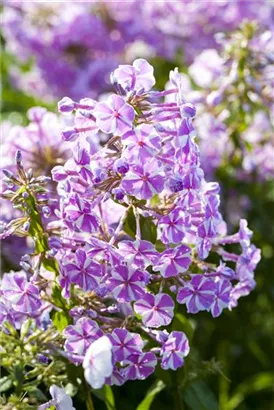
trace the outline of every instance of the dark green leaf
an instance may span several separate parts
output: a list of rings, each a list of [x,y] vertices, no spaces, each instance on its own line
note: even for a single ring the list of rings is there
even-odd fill
[[[183,393],[183,399],[186,404],[193,410],[218,410],[219,408],[217,400],[214,394],[208,386],[202,381],[196,381],[186,389]]]
[[[153,243],[155,243],[157,238],[157,230],[156,226],[153,222],[153,219],[150,217],[144,218],[141,214],[140,219],[140,226],[142,239],[147,240]],[[123,229],[127,234],[133,238],[135,238],[136,232],[136,222],[134,214],[132,209],[130,209],[130,210],[124,224]]]

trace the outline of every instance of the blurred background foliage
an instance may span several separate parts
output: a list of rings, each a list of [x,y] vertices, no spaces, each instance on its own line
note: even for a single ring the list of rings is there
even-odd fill
[[[274,410],[274,200],[274,190],[273,181],[261,183],[240,181],[233,177],[233,170],[229,164],[224,164],[217,174],[221,187],[222,203],[226,204],[233,191],[235,198],[245,195],[249,200],[250,205],[246,212],[245,217],[254,233],[253,240],[256,246],[262,249],[262,259],[256,271],[257,288],[246,298],[240,299],[238,307],[232,311],[225,310],[221,316],[215,319],[203,312],[191,317],[191,326],[185,319],[185,309],[181,306],[181,312],[177,312],[176,321],[180,323],[180,329],[186,333],[191,341],[191,353],[185,360],[185,367],[176,372],[159,370],[152,376],[144,381],[127,382],[123,387],[112,387],[114,398],[108,388],[94,393],[93,398],[95,410],[114,409],[114,401],[117,410],[161,410],[172,409],[203,410]],[[2,111],[2,121],[8,120],[16,124],[27,124],[26,111],[33,106],[43,106],[57,113],[57,104],[47,104],[14,88],[8,72],[12,64],[20,65],[21,69],[27,71],[31,61],[22,66],[5,48],[3,37],[1,37]],[[159,89],[167,83],[169,70],[177,65],[180,71],[187,73],[187,67],[182,65],[181,60],[178,55],[178,61],[170,63],[160,58],[154,58],[152,62],[154,66]],[[74,399],[74,404],[77,409],[85,409],[79,394]],[[224,205],[223,212],[226,221],[228,210]],[[103,400],[107,394],[106,406]]]

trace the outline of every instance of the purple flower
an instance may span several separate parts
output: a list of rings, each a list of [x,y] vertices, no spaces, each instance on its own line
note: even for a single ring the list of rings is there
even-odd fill
[[[135,116],[134,110],[132,106],[126,103],[124,99],[120,96],[115,95],[111,95],[106,102],[101,102],[97,103],[93,112],[93,113],[96,118],[96,123],[101,130],[107,134],[112,133],[119,135],[121,135],[132,128],[132,124]]]
[[[103,336],[103,332],[95,321],[85,317],[78,319],[75,325],[71,325],[67,326],[63,333],[66,339],[64,347],[66,351],[76,354],[81,356],[85,354],[87,350],[91,343],[98,339],[99,337]]]
[[[250,294],[251,291],[255,288],[256,284],[257,283],[253,280],[255,279],[244,278],[244,280],[239,282],[231,291],[230,295],[229,308],[230,310],[238,305],[238,299],[242,297],[242,296],[246,296]]]
[[[27,278],[25,272],[17,272],[13,273],[5,274],[2,281],[1,287],[4,298],[8,300],[14,310],[27,315],[34,316],[38,311],[42,304],[39,293],[39,289],[31,283],[27,281]]]
[[[188,269],[192,261],[191,254],[191,250],[188,246],[184,245],[180,245],[175,248],[170,248],[163,252],[160,256],[159,262],[153,268],[154,271],[160,271],[161,275],[166,278],[172,277],[184,272]]]
[[[176,370],[180,367],[182,367],[184,363],[184,357],[188,355],[190,350],[188,340],[186,336],[183,332],[174,331],[170,333],[170,334],[167,340],[163,344],[161,350],[162,359],[161,366],[165,370],[169,369]]]
[[[142,321],[145,326],[157,328],[164,325],[168,325],[171,321],[173,317],[174,303],[172,299],[169,295],[160,293],[155,295],[147,293],[139,300],[134,304],[134,308],[137,314],[140,314],[142,317]]]
[[[236,274],[235,274],[234,270],[227,266],[226,265],[225,263],[220,262],[220,264],[217,268],[216,271],[216,275],[219,276],[220,279],[226,279],[231,280],[236,278]]]
[[[87,253],[89,257],[93,258],[97,258],[98,260],[102,259],[106,259],[109,263],[116,265],[120,265],[120,256],[116,248],[115,248],[108,243],[91,236],[88,240],[87,245]]]
[[[119,266],[115,266],[111,273],[111,277],[106,281],[114,297],[120,302],[128,302],[136,300],[141,297],[145,292],[145,286],[148,280],[148,272],[143,272],[132,267],[125,265],[121,265]]]
[[[135,379],[144,380],[153,373],[157,364],[157,360],[155,354],[151,352],[146,352],[148,353],[143,353],[139,355],[132,355],[127,358],[124,363],[128,365],[123,371],[124,377],[129,380],[137,380]]]
[[[136,59],[133,63],[133,65],[120,65],[113,73],[112,81],[119,84],[124,90],[129,91],[135,90],[138,93],[136,94],[143,93],[150,90],[155,84],[155,79],[153,74],[154,70],[152,66],[144,59]]]
[[[125,329],[120,329],[118,328],[113,330],[113,331],[109,337],[112,344],[112,350],[114,357],[115,361],[122,361],[132,354],[141,354],[144,343],[140,335],[133,333],[131,333]]]
[[[74,159],[76,166],[76,172],[78,172],[86,181],[90,181],[92,178],[92,173],[90,167],[90,157],[88,151],[84,148],[79,145],[81,144],[77,144],[75,148],[74,155]]]
[[[190,215],[185,215],[181,208],[177,208],[172,211],[167,215],[160,219],[158,223],[158,227],[161,231],[161,241],[166,244],[174,243],[175,244],[181,242],[185,235],[186,229],[190,227],[191,223],[191,219]]]
[[[91,233],[97,230],[99,226],[99,220],[96,214],[92,211],[92,207],[89,201],[82,199],[79,195],[75,195],[69,198],[69,202],[64,209],[65,221],[68,225],[68,226],[80,231],[83,231]]]
[[[133,167],[125,176],[122,181],[122,187],[128,194],[136,196],[137,199],[150,199],[153,195],[161,192],[164,188],[165,176],[163,171],[159,165],[158,161],[152,159],[151,161],[147,162],[143,165],[138,165]]]
[[[124,378],[123,370],[122,368],[118,368],[114,366],[113,371],[113,372],[110,377],[106,378],[105,383],[109,385],[114,385],[119,386],[123,385],[126,381],[125,376]]]
[[[151,242],[143,240],[139,241],[133,241],[135,242],[127,241],[121,241],[118,245],[119,249],[119,253],[126,259],[129,264],[132,264],[139,268],[143,269],[157,262],[159,257],[159,255],[154,246]]]
[[[75,410],[71,397],[67,394],[64,388],[61,388],[55,385],[52,385],[49,390],[50,393],[52,397],[51,401],[42,405],[37,409],[39,410],[46,409],[52,406],[54,406],[60,410]]]
[[[232,287],[231,283],[227,280],[220,280],[220,281],[216,283],[216,289],[215,298],[211,306],[211,312],[213,316],[214,317],[215,317],[219,316],[222,312],[222,310],[228,306],[230,299],[230,293],[232,289]]]
[[[250,245],[250,246],[246,248],[244,246],[243,252],[239,257],[238,261],[236,265],[236,271],[237,277],[241,280],[245,279],[246,277],[248,278],[253,277],[254,270],[261,259],[261,251],[253,245]]]
[[[205,278],[203,275],[194,275],[191,280],[191,281],[186,283],[184,287],[179,289],[177,296],[177,301],[180,303],[185,303],[187,307],[187,311],[190,313],[196,313],[202,310],[209,310],[214,300],[215,295],[216,291],[216,284],[210,279]]]
[[[161,141],[159,136],[156,132],[153,126],[145,124],[138,126],[133,130],[129,131],[123,135],[121,139],[123,144],[126,145],[126,150],[124,155],[129,158],[131,162],[144,163],[149,159],[156,156],[161,149]]]
[[[94,261],[89,257],[85,251],[81,249],[77,249],[75,255],[75,263],[69,263],[63,266],[64,270],[70,281],[76,284],[84,290],[88,291],[96,289],[99,283],[102,276],[102,269],[100,264]]]
[[[195,135],[195,131],[190,118],[183,118],[178,129],[178,131],[177,136],[175,140],[176,146],[181,148],[185,154],[189,154],[193,143],[193,139]]]

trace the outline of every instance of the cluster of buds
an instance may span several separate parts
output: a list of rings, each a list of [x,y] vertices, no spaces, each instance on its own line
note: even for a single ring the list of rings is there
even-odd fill
[[[1,288],[4,304],[8,299],[13,312],[19,309],[30,317],[35,317],[41,308],[49,310],[51,319],[47,326],[55,326],[62,330],[63,345],[59,352],[76,366],[82,366],[86,380],[95,389],[107,384],[121,385],[128,380],[144,379],[153,373],[158,364],[164,369],[176,370],[184,365],[184,359],[190,352],[188,336],[175,326],[173,320],[177,313],[190,314],[207,311],[217,318],[225,308],[231,309],[236,306],[240,297],[249,293],[255,286],[254,271],[260,259],[260,251],[249,242],[252,235],[245,220],[241,220],[239,232],[232,235],[226,234],[226,226],[219,211],[219,187],[217,183],[206,183],[200,163],[199,149],[195,141],[194,119],[196,112],[195,107],[184,99],[181,77],[176,70],[170,72],[171,89],[164,91],[152,90],[155,83],[153,68],[146,60],[138,59],[131,65],[121,65],[113,72],[111,79],[116,92],[99,101],[84,99],[78,103],[67,97],[60,100],[59,109],[64,114],[76,111],[74,126],[63,130],[63,137],[71,145],[71,156],[63,166],[56,166],[52,171],[52,176],[57,185],[60,206],[55,221],[50,221],[42,234],[47,237],[47,250],[36,247],[36,257],[43,254],[40,265],[26,275],[15,273],[5,274]],[[19,161],[18,169],[23,185],[20,192],[20,199],[26,191],[29,199],[40,189],[23,171]],[[232,253],[224,247],[228,244],[238,245],[241,254]],[[56,313],[64,319],[65,325],[56,322]],[[171,95],[174,101],[166,102],[165,97]],[[214,264],[206,258],[213,255]],[[30,212],[30,228],[34,215]],[[53,265],[49,265],[49,252]]]

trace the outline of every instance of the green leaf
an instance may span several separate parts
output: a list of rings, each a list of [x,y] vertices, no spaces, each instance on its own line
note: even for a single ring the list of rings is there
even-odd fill
[[[14,372],[14,377],[16,381],[14,382],[17,386],[21,387],[23,385],[24,381],[24,374],[22,368],[20,366],[16,366]]]
[[[13,383],[11,376],[5,376],[0,379],[0,393],[6,392],[8,390],[12,387]]]
[[[144,218],[142,215],[140,218],[140,226],[142,239],[147,240],[154,244],[156,244],[155,243],[157,239],[157,229],[155,224],[154,223],[152,218],[150,217]]]
[[[63,309],[67,309],[68,307],[66,300],[63,297],[61,293],[61,289],[59,286],[55,285],[53,288],[51,296],[53,304],[58,307],[62,308]]]
[[[111,387],[107,385],[104,386],[104,387],[100,389],[92,390],[92,392],[97,398],[101,400],[105,403],[108,410],[115,410],[115,401],[113,393]]]
[[[143,240],[147,240],[153,243],[155,243],[157,238],[157,230],[156,226],[153,222],[153,220],[150,216],[146,218],[141,215],[140,218],[140,222],[141,236]],[[131,208],[126,219],[123,226],[123,230],[130,236],[135,239],[136,231],[136,222],[134,214],[132,209]]]
[[[53,311],[52,318],[51,316],[54,325],[58,331],[62,332],[68,325],[72,323],[72,322],[69,316],[66,312],[62,311],[59,312],[55,311],[54,313]]]
[[[193,410],[218,410],[219,408],[217,400],[214,394],[208,386],[202,381],[196,381],[187,388],[186,389],[183,394],[183,399],[186,404]]]
[[[44,268],[49,271],[52,272],[59,273],[58,265],[55,259],[51,259],[43,258],[42,263]]]
[[[262,372],[239,385],[235,392],[232,396],[227,405],[227,410],[232,410],[237,409],[240,404],[244,401],[245,397],[251,394],[265,390],[274,390],[274,372]]]
[[[106,385],[104,386],[105,396],[105,403],[107,407],[108,410],[115,410],[115,400],[113,392],[110,386]]]
[[[41,402],[46,402],[47,400],[47,398],[43,392],[38,388],[34,386],[29,386],[25,387],[24,385],[25,392],[26,391],[28,392],[30,396],[34,396],[35,397]]]
[[[156,395],[160,392],[165,388],[165,383],[164,385],[163,381],[159,380],[154,385],[147,393],[144,399],[138,406],[136,410],[149,410],[152,403]]]

